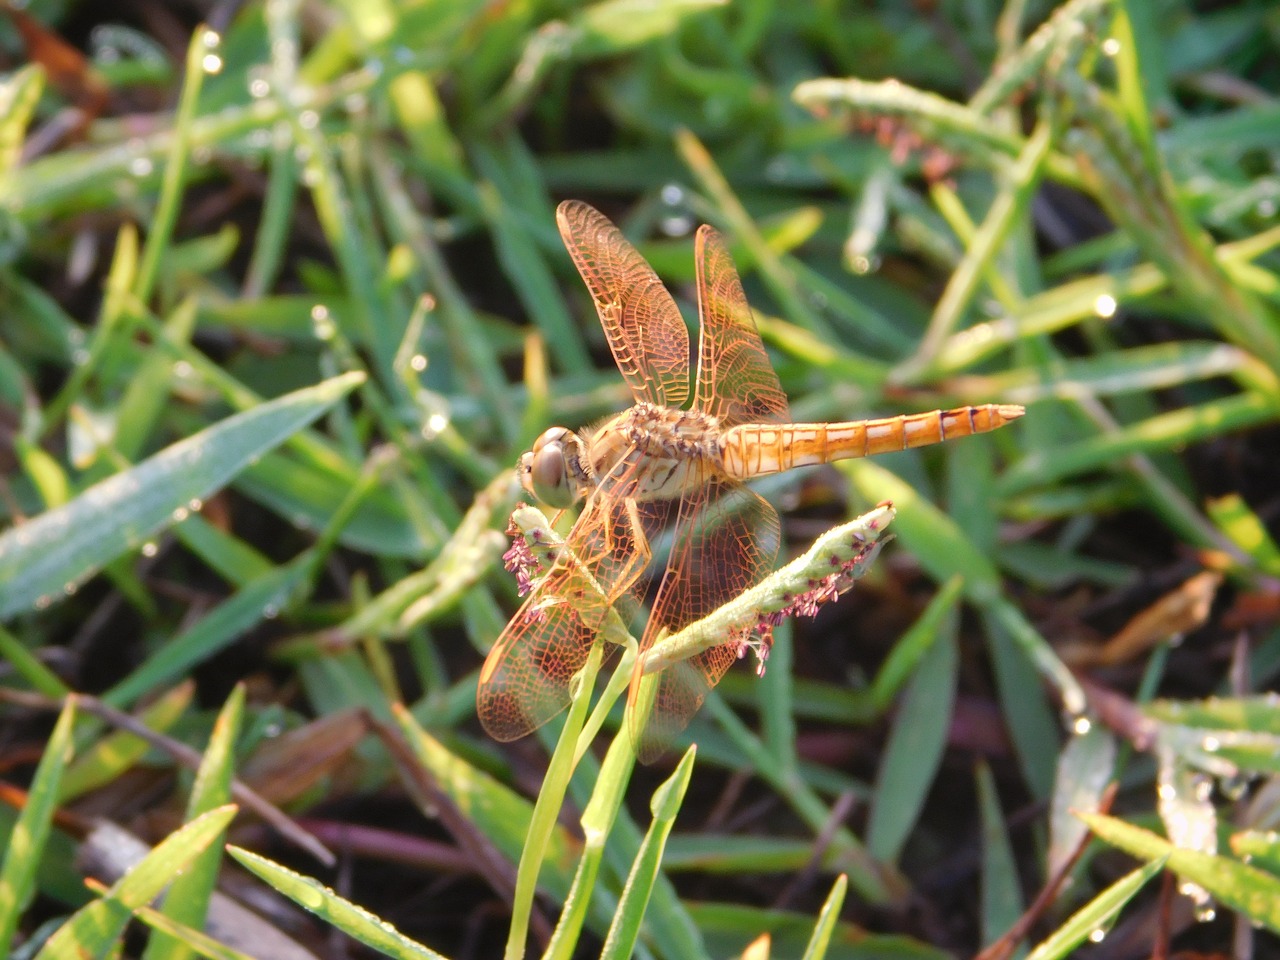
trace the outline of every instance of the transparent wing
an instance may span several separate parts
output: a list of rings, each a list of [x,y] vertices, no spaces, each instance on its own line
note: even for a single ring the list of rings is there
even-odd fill
[[[562,237],[580,275],[591,292],[612,354],[635,399],[672,407],[682,406],[688,398],[690,357],[688,333],[678,307],[653,270],[610,220],[582,201],[565,201],[557,208],[557,222]]]
[[[694,408],[714,414],[724,427],[749,422],[789,420],[787,400],[758,333],[736,269],[720,234],[705,224],[697,232],[695,252],[701,327]]]
[[[669,563],[658,589],[640,647],[645,653],[661,634],[674,632],[703,617],[760,580],[772,567],[779,545],[779,521],[772,506],[742,485],[726,480],[709,479],[700,492],[687,494],[680,506]],[[725,636],[725,643],[661,671],[653,707],[646,720],[635,708],[639,694],[643,656],[637,662],[630,689],[632,728],[638,755],[645,763],[657,758],[683,728],[738,655],[739,644],[755,626],[751,623]]]
[[[500,742],[518,739],[538,728],[565,708],[570,700],[570,680],[583,666],[612,604],[630,589],[649,560],[649,548],[632,501],[614,500],[599,494],[589,500],[547,575],[539,582],[493,646],[480,673],[476,708],[485,730]]]

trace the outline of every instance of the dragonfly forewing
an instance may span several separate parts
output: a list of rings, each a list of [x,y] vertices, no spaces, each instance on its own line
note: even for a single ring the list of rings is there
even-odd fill
[[[650,550],[633,501],[596,496],[591,498],[567,538],[550,570],[537,584],[490,651],[479,677],[477,704],[482,725],[496,740],[517,740],[550,720],[569,704],[571,679],[584,665],[604,621],[619,598],[630,591],[649,560]]]

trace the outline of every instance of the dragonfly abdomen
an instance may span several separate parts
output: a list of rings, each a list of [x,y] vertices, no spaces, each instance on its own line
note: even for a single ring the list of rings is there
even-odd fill
[[[932,444],[957,437],[992,431],[1023,415],[1024,407],[1005,404],[983,404],[888,418],[833,423],[743,424],[724,430],[720,440],[724,470],[731,478],[744,479],[804,466],[895,451]]]

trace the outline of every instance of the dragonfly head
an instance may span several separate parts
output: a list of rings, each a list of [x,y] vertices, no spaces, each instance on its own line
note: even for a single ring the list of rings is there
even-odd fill
[[[562,509],[571,506],[582,496],[589,481],[584,465],[585,445],[578,435],[564,427],[553,427],[544,432],[534,443],[532,450],[522,455],[519,465],[520,480],[524,489],[546,505]]]

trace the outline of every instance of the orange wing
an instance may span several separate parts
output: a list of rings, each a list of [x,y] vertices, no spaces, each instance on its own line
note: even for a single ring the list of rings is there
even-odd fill
[[[569,200],[558,205],[556,223],[580,275],[591,292],[614,359],[636,400],[674,407],[682,406],[688,398],[690,357],[688,331],[676,303],[652,269],[612,222],[586,203]]]
[[[478,714],[486,731],[497,740],[510,741],[527,735],[566,708],[570,700],[570,679],[581,669],[613,603],[629,590],[650,559],[650,550],[632,503],[607,497],[601,492],[589,499],[549,572],[536,586],[491,649],[480,674],[477,701]]]
[[[709,479],[702,492],[688,494],[681,503],[669,562],[660,584],[641,643],[641,652],[649,650],[660,635],[674,632],[707,615],[760,580],[773,567],[781,536],[775,508],[749,489],[735,482]],[[740,644],[755,629],[755,623],[744,625],[725,637],[725,643],[664,669],[657,679],[658,686],[651,714],[644,719],[635,708],[642,676],[643,657],[638,659],[629,694],[634,741],[641,761],[649,762],[661,754],[674,736],[680,732],[739,654]]]
[[[737,272],[720,233],[705,224],[697,233],[695,249],[701,329],[694,407],[717,416],[723,428],[746,422],[781,421],[789,419],[787,400],[758,333]]]
[[[708,477],[703,490],[686,494],[679,511],[670,561],[657,593],[640,648],[645,653],[663,632],[671,633],[703,617],[763,578],[775,562],[780,536],[776,510],[756,494],[727,478]],[[735,267],[720,234],[708,225],[698,230],[695,249],[701,325],[694,407],[715,415],[723,426],[788,419],[787,400],[761,341]],[[630,691],[636,746],[642,760],[653,760],[682,729],[739,654],[740,644],[756,626],[749,623],[725,638],[725,643],[666,669],[660,674],[652,712],[646,721],[636,709],[644,660],[638,660]]]

